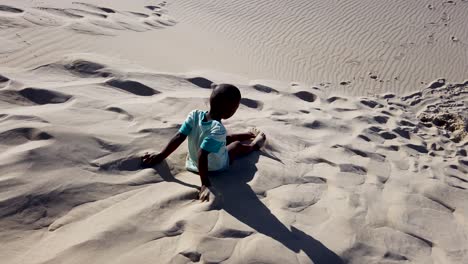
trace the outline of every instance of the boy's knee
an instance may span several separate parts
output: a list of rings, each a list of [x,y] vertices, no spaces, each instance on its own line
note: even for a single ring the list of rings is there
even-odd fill
[[[228,147],[229,151],[238,151],[242,146],[242,145],[240,141],[233,141],[235,142],[231,142]]]

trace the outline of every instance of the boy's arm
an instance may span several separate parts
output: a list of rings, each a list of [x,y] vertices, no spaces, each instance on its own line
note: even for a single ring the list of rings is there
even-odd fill
[[[179,132],[177,132],[175,136],[171,139],[167,145],[160,154],[162,156],[162,160],[166,158],[173,152],[184,142],[187,137],[187,136]]]
[[[209,187],[212,185],[211,184],[208,178],[208,156],[209,152],[203,149],[200,149],[198,152],[198,169],[201,181],[201,185],[204,186]]]
[[[184,141],[187,137],[187,136],[179,132],[177,132],[175,136],[171,139],[164,149],[158,154],[154,155],[147,155],[143,156],[142,160],[144,164],[149,165],[160,163],[179,147]]]
[[[201,187],[198,198],[202,201],[208,201],[209,199],[209,193],[207,189],[207,188],[211,186],[211,184],[208,177],[208,156],[209,152],[201,148],[198,152],[198,169],[201,181]]]

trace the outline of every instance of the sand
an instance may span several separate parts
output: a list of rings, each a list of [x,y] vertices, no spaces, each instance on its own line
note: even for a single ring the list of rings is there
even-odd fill
[[[314,263],[468,263],[468,110],[467,1],[185,1],[154,2],[150,1],[22,1],[2,0],[0,6],[0,258],[2,263]],[[186,142],[162,164],[144,170],[140,165],[140,155],[161,150],[192,109],[208,109],[211,83],[232,82],[240,88],[243,98],[238,112],[224,123],[230,132],[243,132],[254,126],[267,133],[267,145],[260,151],[235,161],[228,171],[212,175],[213,195],[208,203],[196,201],[200,177],[185,170]]]

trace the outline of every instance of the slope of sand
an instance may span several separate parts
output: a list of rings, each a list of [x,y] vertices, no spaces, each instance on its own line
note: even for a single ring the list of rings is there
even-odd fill
[[[321,66],[309,68],[313,85],[291,82],[288,55],[273,52],[284,65],[284,75],[274,75],[278,62],[267,58],[262,62],[254,45],[241,57],[225,52],[243,48],[239,45],[222,45],[223,35],[219,35],[219,47],[194,43],[191,50],[176,50],[197,33],[210,39],[217,30],[233,35],[239,26],[220,23],[197,32],[203,22],[196,8],[205,9],[207,19],[224,17],[229,20],[229,10],[250,6],[244,0],[226,9],[206,1],[200,7],[185,1],[155,4],[149,1],[134,3],[98,1],[88,4],[58,1],[5,1],[0,5],[0,231],[0,258],[2,263],[285,263],[468,263],[468,138],[467,134],[468,80],[456,82],[434,77],[432,73],[450,78],[460,73],[460,68],[436,65],[426,72],[425,56],[409,59],[404,78],[399,85],[381,88],[388,92],[372,96],[362,95],[373,87],[371,81],[338,86],[354,87],[349,96],[331,85],[320,85]],[[159,151],[178,129],[187,114],[194,109],[207,109],[211,83],[234,81],[244,95],[238,113],[224,123],[230,132],[242,132],[254,126],[266,132],[269,144],[261,151],[237,160],[228,171],[211,176],[216,195],[206,204],[195,200],[200,178],[184,169],[187,147],[185,143],[163,163],[150,169],[141,169],[139,158],[145,151]],[[270,63],[273,68],[244,75],[237,67],[245,63],[246,69],[259,67],[253,62]],[[408,75],[434,79],[415,92]],[[453,15],[466,8],[466,1],[454,1]],[[231,21],[247,20],[248,8]],[[453,6],[432,1],[437,11]],[[330,8],[342,2],[353,8],[352,1],[338,1],[322,8]],[[214,64],[230,56],[234,57],[232,64]],[[416,3],[411,1],[402,12],[408,12]],[[464,57],[450,57],[453,66]],[[391,74],[393,65],[387,64],[384,74]],[[172,71],[193,71],[186,74],[161,73]],[[172,42],[174,49],[158,50]],[[154,55],[144,48],[154,45]],[[277,81],[252,81],[268,77]],[[448,57],[455,50],[446,45]],[[210,53],[214,52],[203,61],[195,61]],[[410,75],[411,69],[422,74]],[[305,17],[299,10],[295,17]],[[397,8],[381,2],[383,7]],[[351,70],[348,76],[359,76]]]
[[[467,193],[468,169],[466,125],[463,121],[468,95],[468,84],[446,84],[441,80],[420,92],[402,97],[389,94],[377,97],[326,97],[320,88],[284,85],[273,87],[257,84],[240,87],[244,97],[238,113],[225,123],[230,131],[239,133],[255,125],[268,133],[268,146],[262,151],[237,161],[229,171],[212,177],[219,194],[205,205],[194,200],[199,178],[183,169],[187,148],[185,144],[163,164],[151,169],[140,169],[138,156],[147,151],[158,151],[176,131],[188,112],[193,109],[206,109],[210,90],[205,88],[206,79],[128,70],[115,67],[111,62],[91,62],[83,55],[75,59],[58,61],[31,71],[2,72],[0,131],[2,151],[0,155],[1,258],[8,263],[159,263],[312,263],[338,263],[339,256],[350,263],[466,263],[468,259]],[[444,118],[436,113],[450,112],[453,116]]]

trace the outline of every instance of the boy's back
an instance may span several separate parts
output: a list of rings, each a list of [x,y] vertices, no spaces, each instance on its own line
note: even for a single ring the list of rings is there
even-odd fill
[[[189,150],[186,162],[187,169],[198,173],[198,152],[200,148],[205,150],[210,153],[208,157],[208,170],[213,171],[222,170],[227,168],[229,163],[229,158],[226,146],[226,130],[223,124],[216,120],[207,120],[206,117],[207,111],[193,110],[189,114],[179,130],[179,132],[187,136],[188,138],[188,148]]]

